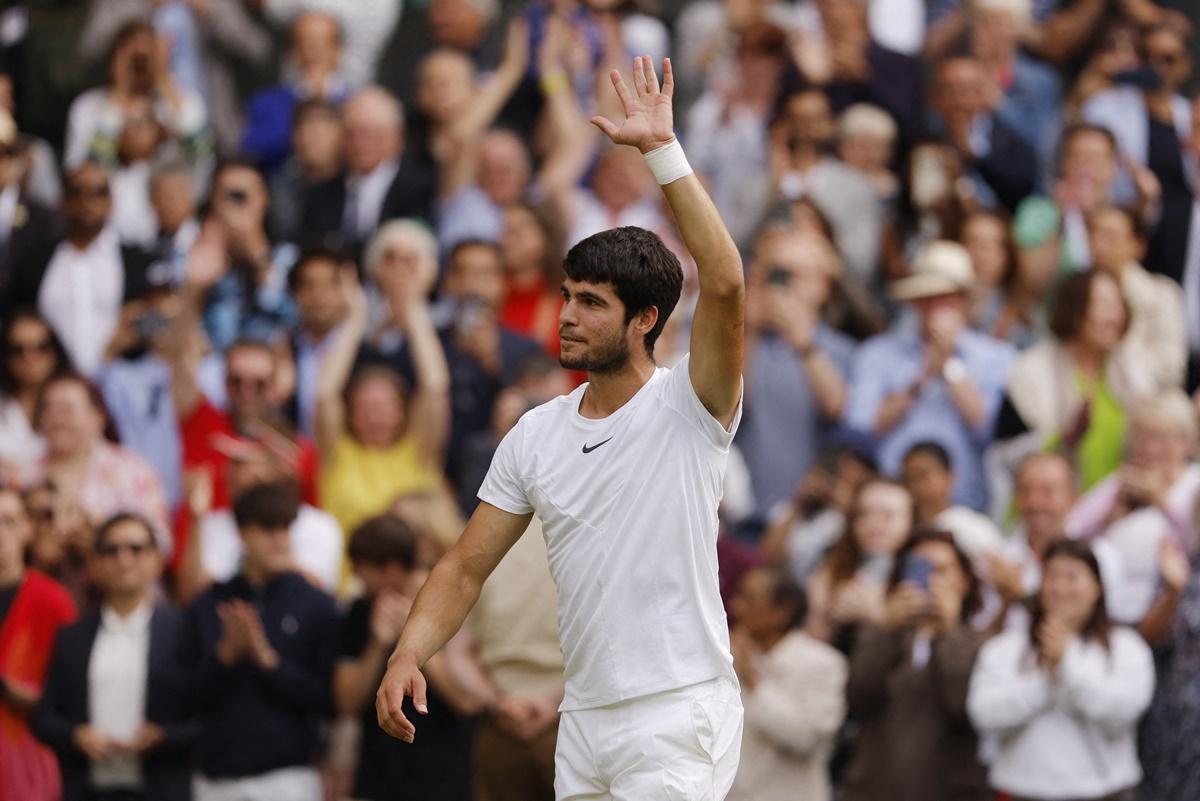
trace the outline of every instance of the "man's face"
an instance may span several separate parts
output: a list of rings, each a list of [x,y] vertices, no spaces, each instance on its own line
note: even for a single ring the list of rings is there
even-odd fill
[[[310,70],[326,74],[336,72],[341,58],[341,49],[338,23],[334,18],[324,14],[315,12],[302,14],[294,24],[292,32],[292,56],[298,67],[305,72]]]
[[[757,637],[767,637],[787,630],[789,622],[788,617],[788,610],[776,604],[772,596],[771,575],[763,570],[751,570],[744,575],[738,584],[736,592],[730,602],[730,611],[740,625],[744,626],[751,635]]]
[[[64,187],[63,212],[67,225],[68,231],[81,236],[95,236],[102,231],[107,222],[112,206],[109,183],[106,173],[99,165],[89,163],[78,168],[68,176]]]
[[[95,581],[106,595],[130,595],[147,592],[158,578],[161,571],[161,560],[155,547],[153,537],[146,527],[135,521],[126,521],[118,524],[109,530],[103,540],[97,543],[92,569]]]
[[[378,97],[370,95],[353,98],[344,106],[343,115],[345,135],[345,161],[351,173],[361,176],[369,174],[381,164],[399,155],[403,145],[403,134],[396,120],[392,119],[389,112]]]
[[[787,303],[800,306],[811,311],[819,311],[829,298],[831,289],[831,269],[828,263],[829,253],[824,243],[816,243],[809,236],[786,236],[777,240],[767,247],[761,258],[762,268],[765,272],[764,279],[771,290],[785,296]]]
[[[226,355],[226,387],[229,409],[234,417],[245,419],[260,416],[271,408],[276,365],[273,355],[263,347],[233,347]]]
[[[174,233],[189,219],[194,216],[196,209],[195,191],[191,177],[183,173],[166,173],[156,179],[151,188],[151,201],[161,230],[167,233]]]
[[[1168,30],[1156,30],[1145,38],[1144,43],[1147,64],[1161,77],[1165,89],[1177,90],[1186,83],[1191,73],[1191,63],[1182,37]]]
[[[912,300],[912,305],[920,323],[923,338],[929,340],[939,328],[961,328],[966,324],[968,305],[968,301],[964,293],[952,293]]]
[[[1139,239],[1132,222],[1123,211],[1111,207],[1094,212],[1088,221],[1089,246],[1094,266],[1112,271],[1120,270],[1129,264],[1140,260],[1144,252],[1144,245]]]
[[[1055,457],[1037,457],[1023,465],[1016,478],[1016,506],[1019,517],[1030,539],[1047,544],[1050,539],[1065,535],[1065,521],[1075,501],[1073,479],[1070,467],[1065,460]]]
[[[301,168],[307,174],[325,175],[335,173],[341,162],[343,150],[343,130],[341,120],[336,114],[324,110],[308,112],[297,123],[292,136],[294,154]]]
[[[479,186],[495,204],[503,206],[519,201],[524,194],[530,178],[529,158],[524,147],[515,135],[503,130],[487,134],[480,147],[479,168]]]
[[[1063,179],[1087,210],[1107,199],[1117,174],[1117,156],[1111,141],[1101,133],[1093,131],[1083,131],[1074,135],[1064,146],[1062,167]]]
[[[295,286],[294,297],[303,328],[315,337],[324,336],[339,324],[346,312],[344,297],[339,283],[340,267],[335,261],[320,258],[306,263]]]
[[[835,123],[829,101],[823,92],[815,91],[806,91],[791,98],[786,104],[786,116],[789,138],[801,146],[818,146],[828,144],[835,136]]]
[[[240,531],[244,548],[244,563],[248,568],[269,578],[281,575],[293,569],[292,550],[288,527],[269,528],[253,525],[243,527]]]
[[[904,482],[912,495],[919,513],[926,518],[931,518],[948,508],[951,502],[953,483],[953,474],[947,469],[932,455],[922,452],[918,452],[907,457],[903,463],[903,474]]]
[[[970,123],[978,115],[984,113],[987,109],[984,72],[975,60],[959,58],[946,61],[938,71],[933,105],[940,115],[952,126]]]
[[[642,335],[650,327],[645,324],[657,319],[657,310],[640,313],[629,325],[625,325],[625,308],[611,284],[595,284],[568,279],[562,285],[563,303],[559,319],[560,341],[560,363],[564,368],[600,373],[614,372],[622,368],[628,362],[633,347],[642,347]],[[644,328],[640,334],[634,330],[639,324]]]
[[[493,309],[499,310],[504,302],[506,291],[504,269],[498,249],[484,246],[466,246],[456,250],[449,267],[445,288],[446,294],[452,297],[461,299],[467,297],[477,298]]]
[[[427,19],[434,40],[437,44],[472,51],[480,44],[486,31],[487,21],[472,5],[464,0],[434,0],[429,6]]]
[[[447,123],[469,106],[474,94],[474,67],[470,60],[459,52],[446,50],[436,52],[427,57],[420,68],[416,95],[417,107],[436,123]]]
[[[0,573],[6,574],[16,569],[23,564],[25,548],[32,534],[32,528],[21,498],[14,490],[0,490]]]

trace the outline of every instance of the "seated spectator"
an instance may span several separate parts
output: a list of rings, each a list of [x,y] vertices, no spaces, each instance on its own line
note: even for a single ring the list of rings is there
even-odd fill
[[[160,550],[165,554],[171,553],[167,500],[161,480],[151,465],[135,452],[118,445],[100,391],[86,379],[75,373],[62,373],[47,381],[40,396],[35,418],[36,428],[46,441],[46,454],[26,472],[25,486],[33,486],[49,480],[57,489],[61,506],[80,517],[79,523],[92,527],[118,512],[132,512],[143,516],[153,526]]]
[[[89,162],[67,173],[62,213],[66,224],[65,239],[57,246],[47,265],[31,265],[28,294],[35,300],[40,313],[55,330],[67,351],[75,368],[86,375],[93,375],[102,363],[105,349],[117,327],[123,302],[138,297],[145,289],[151,257],[145,251],[121,245],[110,221],[112,202],[108,177],[98,164]]]
[[[1059,453],[1034,453],[1022,461],[1016,472],[1014,500],[1018,523],[1001,551],[985,558],[988,583],[998,594],[1003,606],[996,623],[998,628],[1027,628],[1031,603],[1041,585],[1047,552],[1053,544],[1070,537],[1066,522],[1079,494],[1070,460]],[[1092,547],[1106,587],[1116,587],[1121,579],[1121,558],[1113,546],[1102,540],[1095,540]],[[1114,611],[1110,592],[1108,612]]]
[[[299,431],[306,436],[312,436],[315,431],[316,399],[322,361],[335,340],[336,330],[345,321],[348,311],[340,286],[340,275],[344,267],[338,255],[331,251],[318,248],[304,251],[288,275],[288,285],[297,311],[298,323],[290,338],[295,364],[294,420]]]
[[[1129,310],[1130,319],[1122,347],[1137,351],[1137,360],[1145,363],[1158,391],[1183,385],[1186,368],[1186,330],[1183,315],[1183,296],[1179,285],[1163,275],[1152,275],[1139,263],[1146,251],[1145,234],[1134,212],[1115,206],[1101,206],[1094,210],[1088,219],[1090,248],[1095,269],[1108,273],[1117,281]]]
[[[900,484],[881,478],[871,478],[858,487],[850,506],[844,531],[808,582],[807,593],[811,606],[806,625],[808,633],[821,640],[834,643],[847,650],[853,633],[851,627],[868,622],[878,622],[882,617],[885,589],[895,556],[907,540],[913,524],[913,501],[907,490]]]
[[[336,178],[342,168],[344,132],[339,108],[323,100],[308,100],[298,104],[294,111],[290,139],[291,156],[271,177],[269,188],[272,201],[269,213],[270,226],[281,241],[303,242],[306,238],[302,225],[303,200],[316,186]]]
[[[318,801],[324,797],[321,779],[313,763],[318,743],[318,724],[332,712],[331,683],[336,641],[337,612],[332,599],[293,571],[292,551],[287,533],[298,511],[298,497],[288,484],[275,483],[255,486],[236,498],[233,512],[245,550],[240,572],[229,581],[217,583],[201,594],[188,609],[183,661],[191,667],[190,698],[202,721],[194,795],[196,801],[249,797]]]
[[[1119,470],[1089,491],[1072,512],[1067,526],[1072,533],[1089,541],[1098,537],[1109,544],[1120,554],[1121,578],[1119,585],[1105,588],[1112,597],[1113,620],[1130,626],[1141,620],[1152,604],[1160,582],[1159,553],[1164,539],[1182,548],[1191,538],[1188,521],[1200,488],[1200,467],[1191,459],[1197,444],[1197,423],[1192,405],[1183,391],[1171,390],[1140,402],[1130,412],[1127,454]]]
[[[188,255],[200,232],[200,224],[197,218],[198,193],[196,176],[189,166],[179,161],[167,161],[155,167],[149,178],[149,197],[156,225],[151,251],[155,257],[169,265],[170,284],[175,289],[184,282]]]
[[[470,784],[469,764],[471,729],[466,719],[482,711],[488,698],[479,695],[479,687],[466,683],[463,678],[470,637],[464,630],[423,667],[429,680],[428,711],[420,737],[412,745],[397,741],[379,729],[374,697],[429,566],[420,561],[419,535],[398,516],[387,514],[366,520],[350,537],[348,553],[355,572],[363,583],[364,595],[352,604],[344,619],[334,674],[334,697],[339,713],[362,719],[362,739],[351,797],[370,801],[448,801],[467,798]]]
[[[104,522],[95,534],[95,548],[91,560],[94,579],[104,598],[99,609],[58,633],[45,689],[33,722],[39,737],[57,751],[63,786],[63,801],[132,797],[155,801],[174,801],[191,797],[191,748],[200,733],[199,722],[188,708],[188,683],[179,655],[185,630],[183,613],[156,597],[163,564],[151,526],[137,515],[119,514]]]
[[[749,271],[747,304],[745,416],[735,441],[746,461],[755,495],[755,517],[764,522],[770,509],[788,497],[808,469],[833,423],[840,419],[846,402],[847,384],[854,353],[854,342],[825,324],[822,317],[841,269],[839,256],[825,240],[774,229],[761,235]]]
[[[1146,263],[1155,271],[1182,283],[1193,192],[1194,160],[1185,150],[1193,125],[1190,105],[1181,92],[1192,70],[1186,35],[1170,25],[1156,25],[1143,32],[1141,43],[1147,65],[1153,70],[1155,78],[1144,89],[1134,85],[1119,86],[1096,95],[1083,106],[1083,117],[1087,122],[1107,128],[1115,135],[1122,157],[1149,168],[1159,184],[1161,216],[1148,243]],[[1117,198],[1127,202],[1132,200],[1127,181],[1124,196]]]
[[[1001,319],[1005,308],[1005,291],[1016,275],[1015,252],[1009,231],[1009,220],[1001,213],[979,209],[970,213],[963,219],[959,239],[970,257],[975,280],[970,291],[971,299],[970,320],[975,329],[1006,342],[1011,321]]]
[[[977,202],[986,208],[1003,207],[1011,211],[1035,188],[1038,172],[1038,161],[1034,147],[1015,131],[992,110],[989,103],[989,83],[985,69],[978,59],[967,56],[956,56],[941,61],[935,67],[934,86],[930,100],[935,126],[962,159]]]
[[[567,243],[569,247],[596,233],[616,227],[632,225],[655,231],[665,227],[659,194],[655,194],[653,175],[643,159],[639,159],[637,153],[627,148],[604,146],[600,151],[586,187],[575,191],[570,197],[563,212],[563,219],[568,222]]]
[[[1188,542],[1186,551],[1167,543],[1160,547],[1159,566],[1163,585],[1160,594],[1138,628],[1154,650],[1158,670],[1155,694],[1140,731],[1140,753],[1144,775],[1136,797],[1140,801],[1184,801],[1195,793],[1200,782],[1193,738],[1180,735],[1195,730],[1198,719],[1196,684],[1200,676],[1196,668],[1197,629],[1195,624],[1200,572],[1193,568],[1197,543],[1193,540]]]
[[[61,237],[61,221],[54,210],[60,208],[61,186],[52,204],[34,198],[26,187],[28,183],[25,146],[10,114],[3,110],[3,95],[0,91],[0,234],[0,300],[0,319],[5,318],[18,307],[36,305],[36,284],[30,281],[41,275]],[[7,78],[0,71],[0,89]],[[59,181],[55,171],[54,182]]]
[[[297,247],[289,243],[273,242],[265,228],[270,200],[263,174],[250,163],[231,160],[220,164],[213,176],[209,216],[204,224],[189,261],[203,257],[211,262],[202,274],[189,265],[189,278],[197,283],[195,290],[202,293],[203,325],[210,342],[217,351],[226,351],[236,339],[247,338],[269,343],[281,342],[296,321],[296,311],[287,290],[287,276],[298,255]]]
[[[551,355],[557,356],[559,349],[558,318],[562,300],[560,286],[563,279],[562,264],[564,243],[560,232],[546,210],[523,203],[516,203],[506,208],[500,242],[508,284],[505,302],[501,312],[501,322],[514,331],[534,339]]]
[[[738,623],[731,633],[731,643],[745,710],[744,731],[739,769],[728,798],[732,801],[783,801],[799,797],[813,801],[827,801],[833,797],[828,768],[834,741],[845,714],[846,659],[834,649],[802,632],[807,606],[804,591],[783,572],[760,567],[744,574],[732,603]]]
[[[895,120],[883,109],[867,103],[858,103],[844,110],[838,118],[837,135],[838,156],[846,164],[865,174],[871,180],[878,200],[889,210],[900,190],[899,180],[892,168],[897,150],[899,133]]]
[[[396,286],[390,303],[405,335],[417,378],[411,392],[401,377],[389,368],[369,365],[353,372],[353,362],[367,328],[367,304],[365,294],[351,271],[342,271],[342,290],[350,311],[322,364],[316,403],[316,437],[321,458],[321,503],[348,533],[364,520],[385,510],[393,499],[409,490],[430,488],[439,484],[449,428],[449,376],[442,348],[417,281],[411,278]]]
[[[1105,610],[1105,592],[1096,558],[1085,543],[1063,539],[1046,550],[1044,577],[1028,628],[1013,628],[982,646],[971,681],[966,707],[972,723],[983,734],[998,735],[998,752],[988,774],[993,790],[1021,798],[1109,799],[1132,790],[1142,778],[1137,752],[1137,723],[1151,701],[1156,673],[1150,649],[1135,631],[1111,625]]]
[[[33,528],[33,534],[26,553],[27,565],[63,585],[80,608],[88,606],[94,599],[89,596],[90,582],[87,570],[87,561],[93,550],[93,530],[77,511],[61,503],[56,488],[48,481],[33,486],[24,491],[23,496],[27,515]]]
[[[72,171],[91,158],[111,168],[118,164],[119,139],[128,117],[146,104],[150,105],[154,118],[165,132],[167,140],[175,143],[184,155],[200,154],[206,149],[208,114],[202,97],[177,83],[166,63],[167,49],[147,21],[132,21],[116,35],[107,67],[106,85],[80,94],[71,104],[65,133],[64,164]]]
[[[41,696],[57,631],[76,618],[76,608],[68,592],[60,585],[37,570],[25,567],[25,552],[33,532],[20,494],[14,489],[0,484],[0,796],[25,801],[58,801],[62,788],[54,755],[34,738],[28,721]]]
[[[44,450],[44,443],[34,430],[33,424],[38,398],[45,383],[52,375],[70,368],[66,351],[51,328],[32,309],[22,309],[7,317],[0,331],[0,474],[19,470],[41,456]]]
[[[935,241],[916,258],[912,276],[892,284],[891,295],[910,304],[917,318],[917,326],[900,326],[863,344],[856,357],[845,417],[846,424],[877,439],[880,468],[889,475],[898,472],[904,454],[917,442],[936,438],[949,452],[958,478],[953,495],[954,502],[980,511],[986,507],[987,493],[981,458],[996,416],[1013,357],[1011,347],[967,328],[968,292],[973,277],[969,254],[959,244]]]
[[[956,546],[975,562],[1000,550],[1003,541],[1000,531],[988,517],[967,507],[953,504],[952,495],[955,479],[952,461],[948,451],[934,440],[915,444],[905,455],[902,465],[903,482],[914,499],[915,525],[941,530],[953,535]]]
[[[1005,405],[995,428],[998,441],[1021,437],[1030,449],[1066,449],[1075,464],[1084,491],[1091,488],[1119,467],[1127,437],[1128,411],[1137,401],[1155,392],[1148,357],[1134,347],[1121,347],[1130,325],[1129,309],[1114,278],[1105,270],[1073,274],[1058,289],[1051,324],[1052,338],[1022,353],[1012,370]]]
[[[248,100],[246,129],[242,141],[242,151],[254,159],[267,173],[274,173],[289,157],[297,106],[305,102],[318,101],[338,105],[349,96],[350,89],[341,68],[343,48],[342,34],[338,19],[330,14],[317,11],[300,13],[291,23],[289,49],[283,83],[257,92]]]
[[[862,799],[989,799],[985,772],[978,758],[978,741],[966,713],[968,685],[975,658],[983,639],[968,623],[980,607],[980,589],[968,559],[947,533],[919,529],[896,556],[882,618],[861,628],[851,654],[847,693],[849,717],[861,726],[854,753],[844,775],[841,797],[851,801]]]

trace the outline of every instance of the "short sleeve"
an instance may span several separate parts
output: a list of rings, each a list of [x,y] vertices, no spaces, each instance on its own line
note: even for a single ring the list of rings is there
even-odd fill
[[[744,385],[739,388],[739,399],[731,425],[727,430],[706,408],[698,396],[692,383],[689,371],[690,352],[673,368],[669,370],[665,379],[664,399],[671,407],[697,425],[710,443],[721,450],[728,450],[739,427],[743,411]]]
[[[478,494],[480,500],[509,513],[519,515],[528,514],[534,511],[529,502],[524,480],[524,472],[521,467],[524,434],[526,426],[524,417],[503,438],[493,456],[489,469]]]

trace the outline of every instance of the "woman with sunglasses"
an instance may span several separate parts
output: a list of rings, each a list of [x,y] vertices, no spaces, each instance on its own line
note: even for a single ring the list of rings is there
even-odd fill
[[[1150,649],[1134,630],[1110,625],[1106,612],[1104,587],[1096,558],[1086,542],[1064,539],[1051,545],[1044,556],[1044,574],[1029,628],[1016,628],[999,635],[982,647],[970,684],[966,709],[979,732],[995,735],[1000,749],[988,774],[991,787],[1016,801],[1043,799],[1107,800],[1120,798],[1143,777],[1137,754],[1137,723],[1151,701],[1156,673]]]
[[[63,346],[47,323],[32,309],[24,309],[13,312],[0,331],[0,475],[5,467],[20,470],[42,455],[44,447],[41,437],[34,431],[31,423],[40,389],[54,373],[69,367],[69,361]]]

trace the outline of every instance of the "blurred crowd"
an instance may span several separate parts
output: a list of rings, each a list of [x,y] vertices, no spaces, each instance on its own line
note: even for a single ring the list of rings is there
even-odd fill
[[[1200,799],[1200,414],[1191,394],[1200,382],[1200,100],[1192,87],[1198,3],[1140,0],[571,0],[32,0],[0,4],[0,801],[549,800],[563,671],[546,549],[537,520],[494,574],[468,624],[427,667],[431,698],[413,746],[389,739],[376,725],[374,691],[428,569],[461,532],[497,443],[523,413],[586,380],[557,364],[561,261],[572,244],[612,226],[636,225],[657,233],[685,264],[684,296],[657,347],[661,365],[684,356],[699,283],[660,191],[638,152],[603,144],[590,115],[621,116],[607,76],[639,55],[673,59],[678,137],[743,252],[747,278],[744,413],[725,479],[718,558],[747,721],[735,801]]]

